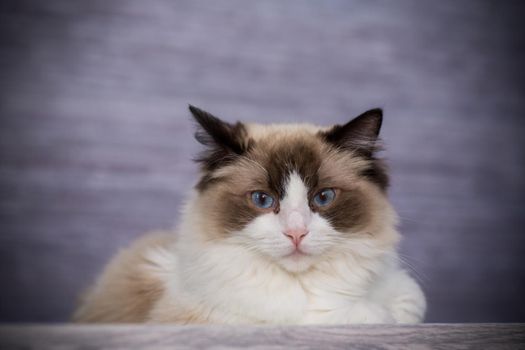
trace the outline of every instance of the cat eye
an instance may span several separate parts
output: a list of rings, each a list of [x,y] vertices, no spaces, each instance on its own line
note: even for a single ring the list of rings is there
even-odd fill
[[[255,191],[251,193],[251,199],[255,206],[259,208],[266,209],[272,208],[274,206],[275,202],[274,198],[270,195],[262,191]]]
[[[316,206],[321,207],[326,206],[333,202],[334,198],[335,200],[335,195],[336,195],[334,190],[330,188],[326,188],[328,189],[324,189],[319,192],[314,196],[313,201]]]

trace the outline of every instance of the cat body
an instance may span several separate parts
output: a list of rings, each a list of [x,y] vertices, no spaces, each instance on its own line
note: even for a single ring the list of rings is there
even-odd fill
[[[424,296],[419,286],[401,267],[396,249],[400,236],[395,227],[398,219],[386,196],[387,176],[383,164],[376,156],[382,114],[381,110],[371,110],[344,125],[324,128],[306,124],[280,125],[261,125],[229,124],[195,107],[189,107],[200,126],[196,139],[208,147],[198,160],[202,166],[201,177],[183,210],[181,222],[176,231],[151,234],[141,239],[115,257],[85,297],[74,317],[78,322],[145,322],[243,324],[417,323],[422,321],[426,306]]]

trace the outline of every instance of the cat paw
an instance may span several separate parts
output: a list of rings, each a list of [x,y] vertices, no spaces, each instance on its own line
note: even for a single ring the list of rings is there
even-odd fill
[[[380,324],[391,323],[395,323],[396,321],[391,313],[387,308],[375,303],[363,301],[355,304],[349,309],[346,318],[347,323]]]
[[[425,299],[421,292],[421,295],[415,294],[405,296],[396,298],[391,306],[391,311],[396,323],[418,323],[422,322],[424,317],[426,306]]]

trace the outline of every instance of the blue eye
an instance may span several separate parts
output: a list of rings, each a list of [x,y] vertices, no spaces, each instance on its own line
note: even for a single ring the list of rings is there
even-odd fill
[[[317,193],[313,199],[314,202],[316,206],[320,207],[325,206],[331,203],[335,198],[335,192],[333,189],[327,188],[329,189],[324,189]]]
[[[275,201],[273,197],[270,195],[264,192],[260,191],[255,191],[251,193],[251,197],[252,201],[255,205],[256,206],[263,209],[267,209],[273,207]]]

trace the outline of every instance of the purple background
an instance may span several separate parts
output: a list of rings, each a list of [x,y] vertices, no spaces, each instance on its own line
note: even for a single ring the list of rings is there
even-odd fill
[[[195,179],[196,167],[190,160],[200,148],[193,138],[187,103],[192,103],[231,121],[307,121],[322,124],[344,122],[367,109],[379,106],[385,108],[384,138],[393,179],[390,195],[402,219],[403,256],[415,270],[429,298],[428,322],[525,321],[525,209],[524,72],[525,52],[524,3],[520,1],[143,1],[105,1],[0,1],[0,321],[65,321],[71,313],[77,296],[116,251],[146,230],[171,227],[176,221],[181,202]]]

